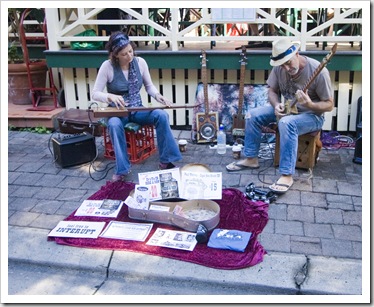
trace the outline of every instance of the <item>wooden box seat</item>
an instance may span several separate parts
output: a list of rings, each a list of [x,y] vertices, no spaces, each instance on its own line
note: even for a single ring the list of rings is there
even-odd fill
[[[298,146],[297,155],[296,168],[305,169],[312,169],[315,165],[317,161],[319,152],[322,148],[322,143],[320,139],[321,131],[315,131],[310,133],[298,136]],[[279,166],[279,133],[277,129],[276,134],[276,141],[274,161],[274,166]]]

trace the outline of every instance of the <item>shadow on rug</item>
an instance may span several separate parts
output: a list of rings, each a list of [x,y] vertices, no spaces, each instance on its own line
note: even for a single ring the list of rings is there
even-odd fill
[[[252,236],[244,252],[240,252],[211,248],[207,247],[207,243],[198,243],[193,251],[186,251],[148,245],[144,242],[120,240],[116,239],[102,238],[93,239],[49,237],[49,240],[53,240],[57,243],[71,246],[87,248],[118,250],[137,252],[180,260],[190,262],[209,267],[219,269],[239,269],[253,266],[262,261],[266,252],[257,240],[257,236],[261,233],[268,221],[268,204],[260,201],[254,202],[246,198],[242,192],[236,189],[230,188],[222,190],[222,200],[215,200],[220,206],[220,222],[216,228],[241,230],[242,231],[251,232]],[[136,184],[124,182],[109,182],[89,198],[91,200],[114,199],[125,200],[129,194],[134,188]],[[116,219],[92,217],[81,217],[74,216],[75,211],[64,220],[68,221],[103,221],[108,223],[112,220],[127,222],[142,222],[128,218],[128,207],[124,204]],[[178,228],[165,224],[155,223],[148,238],[152,235],[157,228],[172,229],[177,230]]]

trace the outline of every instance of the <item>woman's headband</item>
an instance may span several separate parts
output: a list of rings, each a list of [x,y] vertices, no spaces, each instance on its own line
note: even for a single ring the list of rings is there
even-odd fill
[[[127,35],[120,33],[117,37],[113,39],[110,50],[111,52],[115,52],[116,50],[120,50],[127,46],[130,42],[129,38]]]

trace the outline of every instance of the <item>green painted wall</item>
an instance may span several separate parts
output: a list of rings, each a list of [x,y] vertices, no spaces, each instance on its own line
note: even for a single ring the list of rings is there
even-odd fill
[[[137,54],[145,59],[151,69],[196,69],[201,67],[200,51],[137,51]],[[96,68],[100,67],[101,63],[107,59],[108,55],[106,51],[81,51],[64,50],[60,51],[44,51],[49,67],[70,68]],[[206,51],[207,63],[208,69],[240,69],[240,51],[213,51]],[[362,71],[362,56],[361,52],[353,52],[343,51],[336,53],[327,67],[330,71]],[[269,60],[272,51],[247,51],[247,69],[259,70],[270,69]],[[321,61],[329,51],[311,51],[300,53]]]

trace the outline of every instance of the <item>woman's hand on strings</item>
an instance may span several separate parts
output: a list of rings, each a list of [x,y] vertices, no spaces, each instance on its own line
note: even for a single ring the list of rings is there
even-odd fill
[[[158,92],[155,96],[156,101],[163,104],[168,107],[171,107],[172,105],[171,101],[170,101],[159,93]]]
[[[126,103],[121,95],[109,94],[108,95],[108,101],[114,104],[115,105],[117,109],[123,109],[129,104],[127,103]]]

